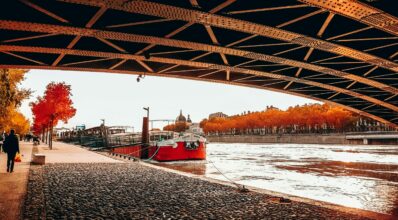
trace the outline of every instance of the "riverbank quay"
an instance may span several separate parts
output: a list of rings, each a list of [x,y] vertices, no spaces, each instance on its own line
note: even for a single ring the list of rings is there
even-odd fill
[[[20,152],[22,156],[21,162],[15,164],[13,173],[7,173],[6,162],[7,158],[7,154],[3,152],[0,152],[0,219],[9,220],[20,219],[20,215],[24,198],[26,194],[27,185],[30,168],[31,156],[33,147],[31,143],[21,142],[20,145]]]
[[[67,164],[51,164],[40,167],[35,167],[30,177],[29,189],[23,218],[35,218],[56,219],[63,218],[134,219],[367,219],[367,218],[295,201],[285,203],[281,203],[268,195],[254,192],[242,193],[231,187],[198,179],[192,178],[143,165],[139,163],[112,163],[104,164],[98,163],[76,164],[71,163]]]
[[[20,145],[21,156],[22,161],[16,164],[15,162],[14,173],[6,173],[6,154],[3,152],[0,153],[0,220],[9,220],[20,219],[22,218],[24,202],[27,194],[28,183],[31,182],[29,178],[35,168],[39,168],[42,166],[35,165],[31,165],[33,154],[44,154],[46,157],[46,163],[50,164],[59,163],[74,163],[78,162],[87,163],[120,163],[122,162],[78,147],[57,142],[55,142],[53,150],[49,150],[48,146],[43,144],[34,147],[32,142],[22,142],[21,140]],[[31,219],[27,216],[24,216],[25,219]]]
[[[61,142],[57,142],[53,141],[53,148],[51,151],[47,145],[41,145],[37,147],[37,153],[45,155],[46,159],[46,164],[67,163],[121,163],[121,161],[113,159],[103,155],[94,152],[76,145],[73,145]]]
[[[398,132],[363,132],[361,133],[343,133],[319,134],[315,133],[307,134],[277,134],[255,135],[210,135],[206,136],[207,140],[211,142],[218,143],[270,143],[293,144],[334,144],[365,145],[398,145]]]
[[[239,192],[237,188],[217,180],[208,180],[189,174],[184,174],[143,162],[136,162],[118,157],[108,158],[112,161],[105,163],[87,163],[48,163],[43,166],[31,166],[29,177],[28,189],[23,214],[23,219],[73,219],[77,218],[92,219],[373,219],[368,217],[295,200],[280,202],[279,198],[274,195],[253,191],[245,193]],[[54,143],[54,149],[71,148],[79,148],[78,146]],[[106,155],[89,152],[98,156],[102,160]],[[73,152],[86,149],[72,149]],[[54,158],[62,159],[62,156],[53,157]]]
[[[396,219],[396,216],[392,216],[388,214],[380,213],[356,208],[348,207],[340,205],[322,201],[306,198],[283,193],[269,190],[261,188],[249,186],[245,186],[245,188],[252,192],[257,193],[264,194],[269,197],[270,202],[278,202],[281,198],[288,199],[295,202],[309,204],[313,206],[321,207],[333,210],[337,212],[342,212],[361,217],[361,219],[368,219],[391,220]],[[213,183],[224,185],[233,188],[238,191],[242,186],[237,187],[237,185],[229,181],[216,179],[204,176],[203,172],[192,172],[192,168],[199,165],[196,162],[195,164],[191,163],[191,168],[181,169],[181,167],[177,168],[173,166],[165,166],[170,163],[165,164],[157,162],[142,162],[141,165],[148,166],[153,168],[162,170],[180,175],[202,180]],[[119,160],[127,162],[131,162],[129,158],[122,155],[102,153],[105,155],[112,155],[111,157]],[[282,215],[280,219],[285,219]]]

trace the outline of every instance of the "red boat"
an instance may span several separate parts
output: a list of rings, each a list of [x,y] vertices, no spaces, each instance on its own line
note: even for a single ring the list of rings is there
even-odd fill
[[[158,161],[167,161],[190,160],[206,160],[206,139],[203,137],[195,134],[189,133],[182,133],[159,131],[154,132],[150,132],[150,145],[148,155],[149,158]]]
[[[170,131],[153,131],[149,133],[150,147],[144,147],[141,145],[137,145],[117,147],[112,149],[113,153],[128,155],[139,158],[160,161],[168,161],[191,160],[206,160],[206,139],[200,135],[189,133],[178,133]],[[148,156],[149,157],[145,158],[144,150],[148,150]]]

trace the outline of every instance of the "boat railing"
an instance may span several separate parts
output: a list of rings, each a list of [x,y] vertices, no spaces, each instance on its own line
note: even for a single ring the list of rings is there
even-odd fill
[[[135,134],[130,134],[122,135],[118,134],[120,135],[110,136],[109,136],[107,140],[109,148],[110,147],[121,146],[125,146],[134,145],[140,142],[141,142],[141,136],[139,136]]]

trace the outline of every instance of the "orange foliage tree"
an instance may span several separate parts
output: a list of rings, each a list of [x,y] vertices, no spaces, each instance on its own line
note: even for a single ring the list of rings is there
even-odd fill
[[[188,129],[188,125],[184,122],[178,122],[174,124],[170,124],[164,127],[163,128],[164,131],[168,131],[183,132]]]
[[[206,134],[255,134],[278,133],[305,133],[327,131],[335,131],[340,132],[353,125],[357,117],[350,112],[340,107],[331,106],[327,104],[307,104],[302,106],[297,106],[291,107],[284,111],[274,107],[268,107],[264,111],[258,112],[254,112],[247,114],[234,116],[226,118],[217,118],[205,119],[201,121],[200,125]]]
[[[17,69],[0,69],[0,132],[4,131],[8,132],[13,128],[17,134],[23,135],[29,132],[30,123],[18,110],[23,100],[24,100],[30,96],[31,91],[27,89],[20,88],[20,83],[24,80],[26,71]]]
[[[73,106],[73,103],[71,99],[71,89],[70,85],[66,85],[64,82],[60,83],[51,82],[51,83],[47,85],[46,90],[43,97],[38,97],[36,102],[31,103],[32,112],[34,116],[33,129],[36,134],[40,133],[44,134],[46,130],[49,131],[49,146],[52,150],[52,135],[53,127],[57,125],[59,121],[63,121],[65,123],[76,114],[76,110]]]
[[[11,109],[8,110],[7,115],[7,120],[3,121],[5,122],[3,124],[1,119],[0,122],[2,125],[2,130],[9,131],[12,129],[14,129],[17,134],[24,135],[28,133],[29,133],[30,123],[28,119],[21,113],[16,109],[11,108]]]

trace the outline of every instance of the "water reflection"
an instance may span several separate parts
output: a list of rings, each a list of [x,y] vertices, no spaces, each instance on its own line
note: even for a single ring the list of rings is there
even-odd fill
[[[206,162],[199,162],[194,161],[196,162],[188,162],[190,163],[184,162],[169,162],[155,163],[153,164],[168,168],[185,172],[190,173],[197,175],[205,175],[206,173]]]
[[[212,163],[197,162],[193,163],[159,163],[159,165],[212,178],[226,180],[213,165],[223,172],[229,178],[238,183],[290,194],[352,207],[391,214],[398,217],[398,146],[352,146],[318,145],[274,144],[209,144],[207,149],[208,153],[207,157]]]

